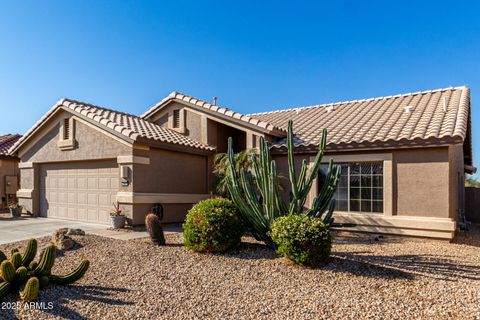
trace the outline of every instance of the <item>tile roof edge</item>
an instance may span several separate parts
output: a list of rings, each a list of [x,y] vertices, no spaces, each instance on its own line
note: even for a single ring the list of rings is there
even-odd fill
[[[135,118],[149,123],[155,125],[147,120],[135,115],[123,112],[97,105],[72,99],[62,98],[51,108],[8,150],[8,154],[11,155],[16,152],[21,145],[32,135],[39,129],[41,125],[45,122],[60,108],[64,108],[78,115],[92,120],[100,125],[110,129],[131,140],[135,141],[140,135],[139,133],[130,129],[96,113],[89,110],[81,110],[77,109],[83,106],[106,110],[112,112]],[[199,143],[198,141],[192,140],[203,146],[197,149],[213,150],[212,146]],[[145,139],[155,141],[157,140],[154,139],[145,138]],[[175,133],[175,131],[165,128],[166,129]],[[183,147],[189,147],[187,144]]]
[[[36,132],[40,125],[47,121],[50,116],[57,110],[58,110],[63,103],[66,99],[62,98],[54,104],[39,120],[35,122],[25,134],[23,134],[21,138],[9,149],[8,153],[9,155],[13,155],[18,149],[30,136]]]
[[[430,90],[421,91],[406,93],[399,94],[387,96],[383,96],[370,98],[342,101],[306,106],[293,107],[287,108],[268,111],[247,114],[247,116],[251,116],[260,115],[270,114],[280,112],[295,111],[307,109],[324,107],[345,104],[363,102],[379,100],[395,98],[408,96],[438,92],[450,90],[461,90],[470,89],[465,85],[461,86],[453,86],[449,87]]]
[[[229,108],[218,105],[214,105],[204,100],[193,97],[179,92],[173,91],[166,97],[152,107],[140,116],[141,118],[145,119],[152,115],[155,112],[161,109],[166,103],[171,101],[177,99],[184,102],[189,103],[200,108],[204,108],[206,109],[228,117],[234,120],[238,120],[258,127],[262,130],[273,131],[284,131],[283,129],[274,125],[263,120],[254,118],[249,115],[237,112]]]
[[[85,116],[90,118],[96,122],[121,134],[134,141],[136,141],[140,136],[143,140],[150,141],[148,140],[156,141],[158,140],[145,137],[136,131],[124,126],[98,114],[87,110]],[[67,108],[75,112],[84,115],[75,109],[78,106],[84,105],[90,107],[102,109],[111,112],[123,115],[141,120],[153,126],[158,126],[158,125],[136,115],[112,109],[97,105],[70,99],[63,99],[77,105],[72,108],[72,103]],[[197,143],[202,147],[192,147],[192,148],[196,149],[209,150],[213,150],[213,147],[211,146],[192,139],[188,137],[183,137]],[[191,146],[170,142],[162,141],[165,143],[187,147]],[[162,128],[175,134],[179,134],[177,132],[168,128]],[[90,117],[89,114],[92,114],[93,117]]]

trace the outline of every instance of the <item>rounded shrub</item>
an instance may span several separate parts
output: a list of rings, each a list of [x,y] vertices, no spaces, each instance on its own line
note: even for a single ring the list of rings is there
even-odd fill
[[[184,224],[183,225],[184,245],[193,250],[199,252],[223,252],[230,248],[239,244],[244,231],[244,226],[241,218],[236,206],[230,200],[222,198],[215,198],[201,201],[194,206],[188,213]]]
[[[320,219],[307,216],[303,214],[293,214],[277,218],[274,222],[271,228],[270,235],[275,244],[278,246],[277,253],[301,265],[312,266],[324,261],[330,256],[332,244],[332,237],[330,233],[329,226],[324,224]]]

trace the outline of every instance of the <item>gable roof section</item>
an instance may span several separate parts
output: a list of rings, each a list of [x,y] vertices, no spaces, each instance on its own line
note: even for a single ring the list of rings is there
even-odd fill
[[[93,123],[99,127],[111,132],[130,143],[136,142],[149,145],[166,144],[181,146],[210,152],[215,150],[215,148],[201,143],[185,136],[170,129],[160,126],[134,115],[120,112],[90,104],[68,99],[62,99],[53,107],[11,148],[10,153],[16,152],[20,146],[42,126],[54,113],[60,109],[68,111],[84,119]]]
[[[163,108],[172,101],[177,101],[198,109],[203,111],[212,112],[217,116],[226,118],[227,120],[236,122],[243,125],[251,126],[260,131],[268,133],[275,136],[281,136],[285,134],[285,130],[260,119],[249,115],[245,115],[217,105],[213,105],[205,101],[177,92],[171,92],[168,96],[140,116],[143,118],[148,119]]]
[[[21,135],[17,134],[8,134],[0,136],[0,156],[8,156],[8,151],[21,137]]]
[[[465,139],[470,139],[467,129],[470,121],[469,107],[470,103],[470,95],[468,87],[453,87],[449,88],[368,99],[317,105],[305,107],[253,114],[252,116],[263,120],[276,126],[286,128],[289,119],[293,120],[296,144],[301,147],[316,147],[320,141],[322,128],[327,128],[328,132],[327,143],[333,149],[337,147],[351,149],[365,145],[378,146],[406,144],[424,144],[441,142],[450,143],[463,143]],[[274,147],[284,147],[286,142],[283,138]]]

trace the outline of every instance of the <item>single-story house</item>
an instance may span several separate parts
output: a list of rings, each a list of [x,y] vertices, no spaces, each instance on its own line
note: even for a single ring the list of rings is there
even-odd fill
[[[18,189],[19,181],[19,171],[18,166],[19,160],[17,157],[9,155],[8,151],[19,139],[21,136],[17,134],[0,135],[0,194],[1,200],[0,205],[0,209],[6,209],[9,203],[16,203],[16,193]]]
[[[21,188],[17,194],[21,204],[30,212],[43,216],[107,223],[113,202],[118,201],[133,224],[142,224],[145,215],[156,202],[163,205],[166,222],[182,221],[188,209],[197,201],[211,196],[214,181],[212,166],[214,153],[227,151],[227,137],[233,137],[236,150],[258,147],[259,137],[264,137],[270,142],[273,156],[281,170],[287,171],[285,140],[287,120],[294,120],[297,159],[311,161],[316,151],[322,128],[328,128],[326,163],[331,159],[342,166],[342,176],[336,195],[337,202],[336,221],[355,223],[360,231],[410,235],[452,239],[464,209],[464,173],[475,170],[472,163],[470,99],[468,87],[454,87],[392,96],[302,107],[247,115],[176,92],[172,93],[140,116],[133,115],[73,100],[62,99],[11,148],[10,152],[20,158]],[[323,181],[321,172],[309,198],[313,199]]]

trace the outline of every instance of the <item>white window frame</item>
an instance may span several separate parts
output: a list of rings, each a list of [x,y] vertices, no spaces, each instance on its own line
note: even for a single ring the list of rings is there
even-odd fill
[[[325,155],[322,160],[322,164],[328,164],[332,158],[335,163],[352,163],[371,162],[383,162],[383,213],[371,213],[347,211],[336,211],[334,212],[351,215],[372,216],[393,216],[393,184],[392,161],[392,153],[371,153],[369,154],[359,154],[337,155]],[[311,206],[314,199],[318,193],[318,177],[312,185],[309,196],[306,203]],[[313,165],[315,157],[311,156],[310,159],[310,165]]]

